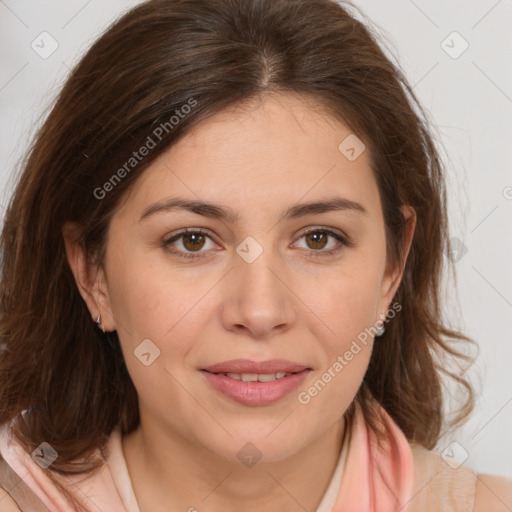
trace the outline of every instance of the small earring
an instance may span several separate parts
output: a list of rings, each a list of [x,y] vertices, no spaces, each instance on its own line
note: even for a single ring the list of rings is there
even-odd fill
[[[98,317],[95,323],[96,323],[97,326],[101,328],[102,332],[105,333],[105,331],[101,326],[101,318],[99,314]]]
[[[375,337],[376,335],[376,337],[384,335],[385,329],[383,325],[380,325],[376,327]]]

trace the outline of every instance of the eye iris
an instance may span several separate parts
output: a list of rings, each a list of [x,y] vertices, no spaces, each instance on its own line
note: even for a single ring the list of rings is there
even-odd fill
[[[325,243],[327,240],[327,236],[325,233],[319,232],[314,232],[306,235],[307,240],[313,240],[313,247],[311,248],[317,249],[321,249],[325,247]],[[320,246],[316,246],[316,244],[320,244]],[[322,241],[324,242],[322,245]]]
[[[193,251],[202,248],[204,244],[205,235],[198,233],[193,233],[189,234],[183,235],[183,244],[186,249],[189,250]],[[192,240],[192,242],[191,246],[186,242],[190,240]],[[199,242],[199,246],[196,244]]]

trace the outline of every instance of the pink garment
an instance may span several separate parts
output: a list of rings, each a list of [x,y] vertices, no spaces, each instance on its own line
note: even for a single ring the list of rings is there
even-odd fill
[[[411,499],[414,475],[413,457],[409,443],[400,429],[382,407],[378,406],[388,433],[387,441],[381,449],[377,446],[374,434],[367,426],[360,407],[356,401],[354,428],[347,433],[338,465],[319,510],[326,510],[325,506],[336,495],[331,512],[407,512],[407,504]],[[30,511],[71,512],[71,508],[46,474],[48,470],[43,468],[9,436],[8,425],[0,427],[0,453],[8,466],[3,468],[0,484],[20,505],[23,512]],[[134,494],[122,450],[120,430],[116,429],[109,438],[109,452],[106,463],[96,475],[89,476],[77,475],[61,478],[65,485],[83,499],[87,497],[87,504],[91,512],[140,512]],[[14,492],[17,485],[12,476],[20,478],[36,496],[21,497]],[[0,497],[0,510],[4,510]],[[26,505],[19,503],[24,498]],[[8,471],[11,475],[9,482]]]

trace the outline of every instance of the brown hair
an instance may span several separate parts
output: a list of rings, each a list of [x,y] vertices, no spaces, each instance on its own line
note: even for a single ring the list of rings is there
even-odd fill
[[[451,345],[456,342],[475,343],[444,323],[440,301],[444,250],[449,248],[443,169],[426,116],[403,75],[378,46],[376,35],[345,8],[331,0],[153,0],[140,4],[116,21],[94,44],[71,73],[54,106],[35,139],[7,211],[1,236],[2,258],[0,340],[3,350],[0,360],[0,417],[2,424],[16,417],[13,433],[29,452],[45,440],[60,454],[50,468],[61,473],[95,470],[100,462],[88,457],[96,447],[102,447],[116,424],[126,433],[133,431],[139,423],[137,394],[125,365],[116,332],[103,333],[92,323],[90,313],[79,293],[66,257],[61,229],[66,221],[77,221],[83,228],[82,244],[101,266],[109,222],[124,195],[155,158],[202,120],[226,108],[271,92],[297,93],[322,105],[328,113],[346,123],[368,147],[381,197],[386,229],[388,261],[401,262],[404,224],[400,206],[409,203],[417,213],[416,230],[400,286],[394,298],[403,308],[374,347],[368,370],[356,396],[370,426],[378,433],[379,427],[370,404],[372,396],[381,403],[409,439],[432,449],[444,429],[442,373],[456,380],[468,395],[451,427],[465,420],[474,407],[474,393],[468,379],[447,369],[448,357],[469,362],[471,358]],[[165,131],[155,147],[100,198],[98,192],[158,128],[193,99],[195,106]],[[345,414],[351,420],[353,403]],[[84,464],[71,464],[82,456]]]

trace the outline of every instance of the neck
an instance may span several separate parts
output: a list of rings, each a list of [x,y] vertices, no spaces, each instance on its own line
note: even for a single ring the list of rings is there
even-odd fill
[[[263,458],[251,467],[245,467],[242,463],[225,460],[173,432],[169,428],[147,427],[142,421],[137,430],[123,437],[122,445],[132,484],[141,512],[156,512],[172,510],[223,512],[235,511],[262,512],[281,510],[293,511],[316,510],[328,487],[338,462],[345,432],[345,421],[342,417],[317,439],[286,459],[275,462],[265,462]]]

